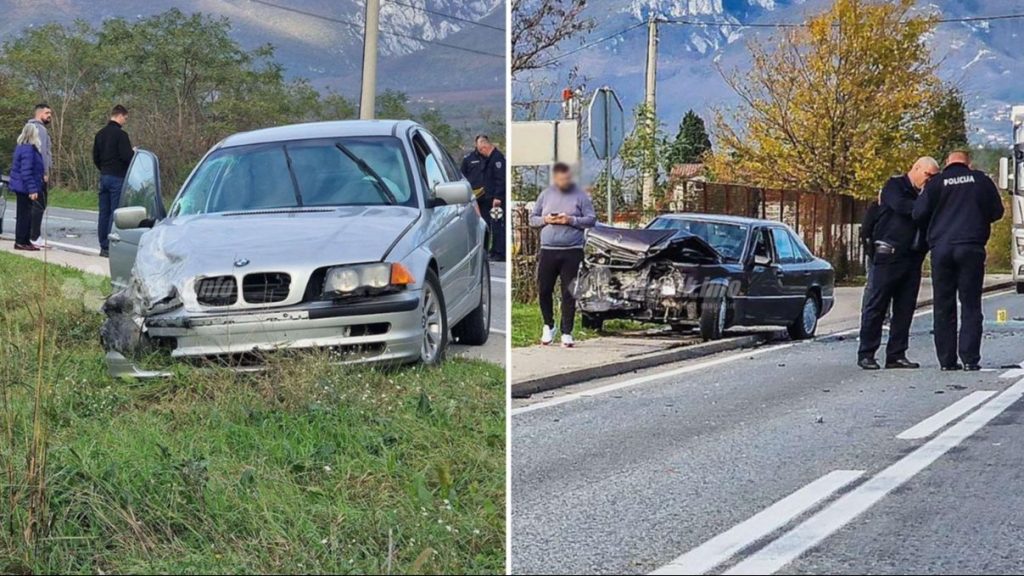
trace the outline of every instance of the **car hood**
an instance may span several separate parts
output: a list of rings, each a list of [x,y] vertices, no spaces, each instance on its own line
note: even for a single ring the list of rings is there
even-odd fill
[[[166,220],[142,237],[133,271],[133,283],[141,296],[143,310],[152,310],[168,298],[176,297],[186,282],[196,277],[229,274],[237,270],[236,263],[245,262],[246,269],[268,271],[281,268],[310,267],[380,261],[416,221],[420,212],[414,208],[389,206],[385,207],[357,207],[213,214],[179,217]]]
[[[719,262],[723,259],[718,251],[701,238],[690,233],[667,229],[624,229],[606,226],[598,226],[589,231],[587,237],[587,258],[590,263],[609,265],[613,267],[635,267],[656,256],[662,256],[675,261],[686,262],[710,261]]]

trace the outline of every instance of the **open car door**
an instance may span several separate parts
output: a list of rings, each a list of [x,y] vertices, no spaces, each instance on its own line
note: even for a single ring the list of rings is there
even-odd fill
[[[166,217],[166,212],[161,195],[158,158],[152,153],[139,148],[135,153],[126,175],[119,202],[113,220],[112,228],[109,238],[109,249],[110,271],[113,285],[119,289],[126,286],[130,278],[141,238],[158,221]],[[145,218],[118,219],[118,213],[124,214],[130,208],[135,208],[137,213],[145,209]]]

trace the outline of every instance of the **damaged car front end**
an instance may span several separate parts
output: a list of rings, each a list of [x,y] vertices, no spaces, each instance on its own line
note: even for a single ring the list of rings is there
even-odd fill
[[[835,277],[828,262],[815,258],[787,227],[777,222],[719,216],[684,214],[661,216],[644,229],[634,230],[600,226],[588,232],[584,260],[579,272],[575,292],[585,328],[600,329],[606,319],[623,319],[666,324],[683,331],[696,327],[704,340],[718,339],[729,326],[779,325],[788,327],[796,338],[814,334],[818,319],[832,307]]]
[[[164,217],[144,188],[154,189],[155,157],[144,151],[137,155],[124,185],[129,203],[116,210],[111,257],[112,278],[119,289],[103,305],[107,319],[100,332],[110,371],[117,376],[149,377],[166,375],[170,361],[258,370],[270,355],[315,348],[338,362],[440,362],[452,333],[468,344],[483,344],[489,331],[489,273],[484,249],[486,226],[469,204],[471,189],[456,173],[429,173],[418,165],[447,153],[417,124],[393,123],[327,123],[298,127],[286,127],[239,135],[220,144],[200,163]]]

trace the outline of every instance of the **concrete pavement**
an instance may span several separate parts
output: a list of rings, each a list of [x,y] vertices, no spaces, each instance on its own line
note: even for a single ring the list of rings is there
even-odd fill
[[[634,370],[688,359],[694,356],[719,352],[728,348],[743,348],[784,337],[784,332],[774,328],[762,329],[735,328],[726,332],[730,337],[703,352],[698,349],[695,354],[688,354],[690,348],[701,340],[694,334],[676,334],[666,329],[655,328],[650,331],[589,339],[577,343],[575,348],[568,350],[555,346],[532,346],[512,349],[513,372],[512,377],[513,395],[520,396],[547,390],[573,382],[625,373]],[[863,287],[837,287],[834,309],[820,321],[818,335],[827,335],[852,329],[859,325]],[[986,277],[986,289],[1002,288],[1012,284],[1011,275],[992,274]],[[932,303],[932,288],[930,278],[924,278],[918,300],[920,306]]]
[[[1024,397],[1024,322],[994,323],[996,309],[1007,309],[1011,318],[1024,319],[1024,298],[1004,291],[985,297],[984,372],[940,373],[932,346],[930,310],[920,310],[914,324],[910,357],[925,364],[920,370],[866,372],[855,367],[856,341],[852,338],[776,344],[572,386],[541,397],[514,401],[512,417],[512,568],[514,573],[698,573],[1019,573],[1024,565],[1024,493],[1021,486]]]

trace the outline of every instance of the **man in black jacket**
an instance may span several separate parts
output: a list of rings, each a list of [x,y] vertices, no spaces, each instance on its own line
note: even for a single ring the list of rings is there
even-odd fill
[[[495,261],[505,261],[505,230],[504,225],[505,177],[506,163],[502,152],[492,143],[487,135],[480,134],[475,138],[475,149],[462,160],[461,171],[469,181],[475,192],[480,213],[488,224],[491,236],[490,258]]]
[[[927,231],[927,239],[931,252],[932,267],[934,338],[937,356],[943,370],[980,370],[983,319],[981,298],[985,272],[986,245],[991,233],[991,224],[1003,217],[1004,209],[1000,195],[993,181],[985,173],[971,168],[969,151],[955,151],[948,156],[946,168],[927,185],[915,204],[913,214],[915,221]],[[958,297],[961,305],[961,317],[958,339],[956,314]]]
[[[858,356],[858,365],[865,370],[878,370],[880,366],[874,356],[880,346],[885,316],[891,305],[892,310],[889,337],[886,347],[885,368],[918,368],[919,364],[909,360],[906,355],[909,344],[909,334],[920,286],[922,266],[926,249],[912,214],[919,192],[940,169],[933,158],[920,158],[907,174],[890,178],[881,192],[877,217],[872,230],[873,254],[862,310]]]
[[[129,135],[122,129],[128,118],[128,111],[123,105],[116,105],[112,110],[109,122],[95,136],[93,150],[93,162],[100,172],[98,231],[101,256],[107,257],[109,247],[108,238],[112,225],[112,214],[119,206],[122,186],[134,153]]]

